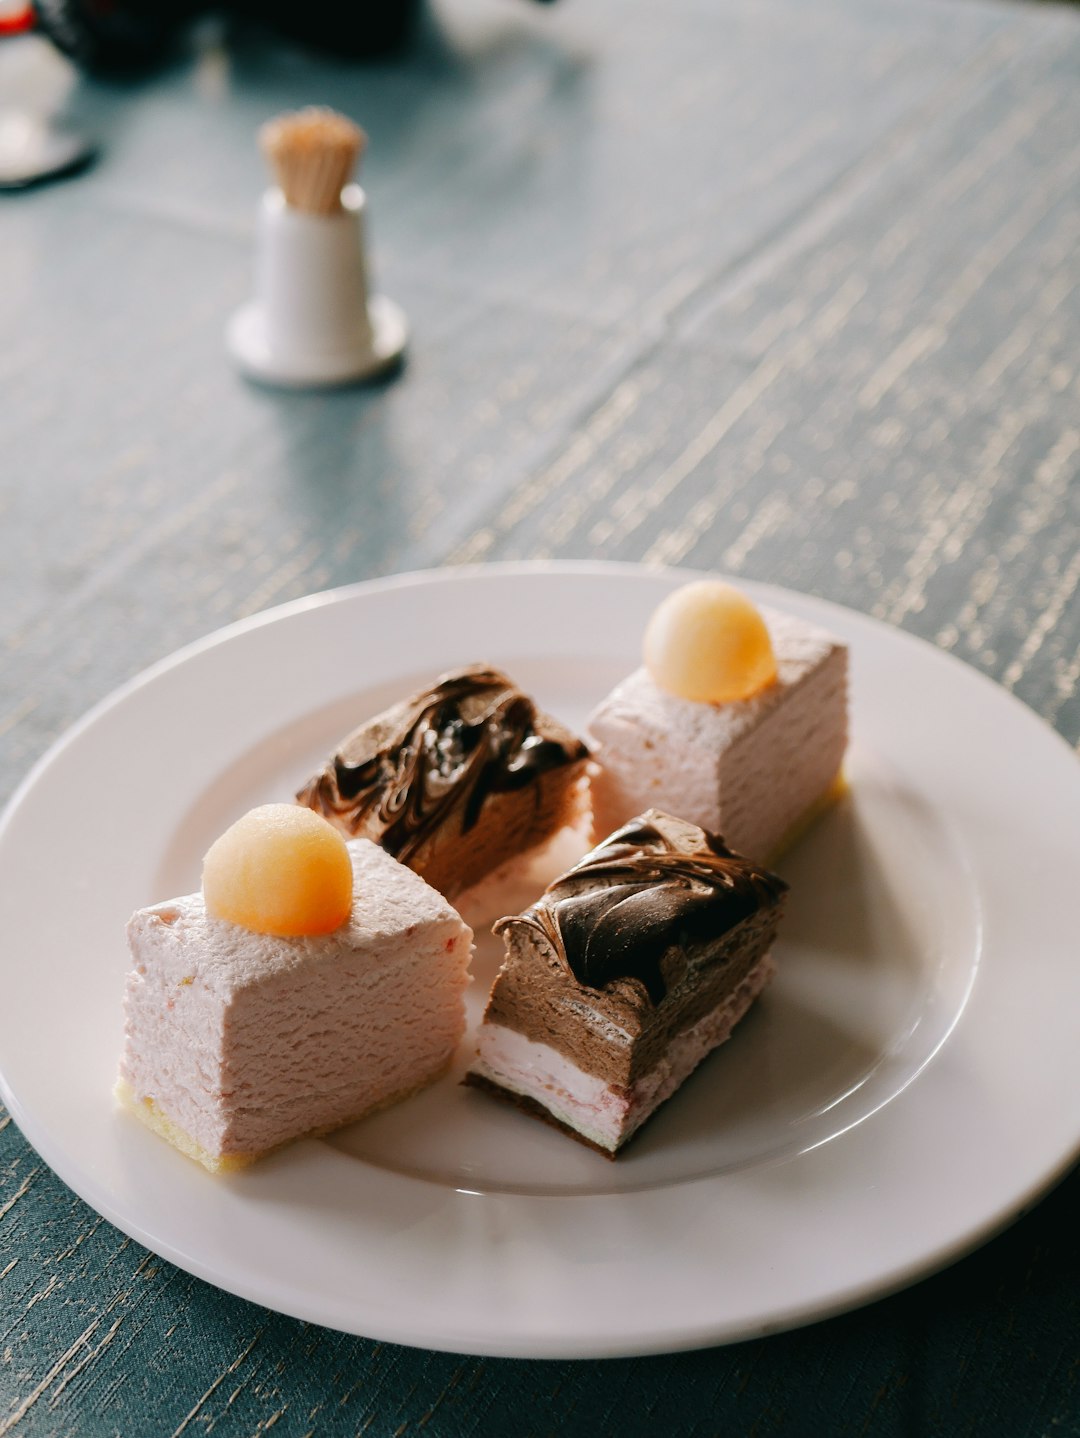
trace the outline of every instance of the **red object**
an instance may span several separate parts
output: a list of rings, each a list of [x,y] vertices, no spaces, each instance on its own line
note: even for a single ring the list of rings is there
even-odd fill
[[[35,21],[33,10],[30,4],[17,4],[0,4],[0,37],[22,33],[33,28]]]

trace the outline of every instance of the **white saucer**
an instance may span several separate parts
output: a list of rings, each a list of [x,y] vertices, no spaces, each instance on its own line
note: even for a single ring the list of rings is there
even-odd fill
[[[371,333],[370,343],[345,351],[328,353],[323,351],[278,353],[267,343],[265,318],[261,306],[253,301],[243,306],[234,314],[227,327],[226,338],[230,354],[248,377],[265,384],[289,388],[306,388],[341,385],[375,378],[391,369],[403,356],[408,341],[408,324],[403,310],[387,296],[376,295],[367,303]]]

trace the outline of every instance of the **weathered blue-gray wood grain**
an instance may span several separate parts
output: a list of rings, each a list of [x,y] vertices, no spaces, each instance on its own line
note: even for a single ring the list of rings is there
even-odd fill
[[[443,0],[410,57],[367,67],[314,58],[260,34],[202,35],[193,53],[147,82],[77,87],[69,107],[104,140],[102,163],[79,179],[2,200],[0,226],[0,796],[86,706],[153,660],[221,623],[316,588],[423,564],[530,556],[601,556],[715,567],[825,595],[925,635],[1010,687],[1075,745],[1080,738],[1080,18],[1072,8],[938,1],[573,0],[543,12],[500,0]],[[311,1328],[227,1297],[139,1249],[74,1199],[0,1114],[0,1435],[342,1433],[446,1435],[592,1433],[884,1435],[1079,1433],[1077,1177],[981,1252],[908,1293],[802,1332],[710,1352],[612,1363],[518,1363],[415,1353]],[[262,181],[251,132],[274,110],[316,100],[348,109],[372,134],[367,171],[379,282],[407,308],[416,336],[406,373],[381,389],[321,396],[270,395],[239,383],[221,352],[222,324],[249,284],[253,206]],[[11,46],[0,51],[0,88],[30,84]],[[35,59],[34,85],[60,86]]]

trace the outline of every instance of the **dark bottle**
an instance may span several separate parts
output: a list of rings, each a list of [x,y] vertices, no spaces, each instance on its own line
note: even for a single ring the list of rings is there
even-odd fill
[[[298,42],[341,56],[359,59],[389,54],[404,48],[411,36],[423,0],[353,0],[353,4],[338,6],[304,4],[297,0],[232,0],[209,6],[202,0],[34,0],[40,28],[80,67],[99,74],[139,70],[161,59],[182,25],[205,13],[234,13],[270,26]]]

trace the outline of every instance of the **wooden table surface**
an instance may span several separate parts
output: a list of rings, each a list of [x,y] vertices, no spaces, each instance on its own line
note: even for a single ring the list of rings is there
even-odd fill
[[[828,597],[926,637],[1012,689],[1074,745],[1080,737],[1080,12],[1067,8],[960,0],[568,0],[551,11],[503,0],[440,0],[407,56],[361,66],[304,52],[269,34],[202,29],[174,63],[149,79],[75,84],[35,41],[0,48],[0,93],[62,104],[102,140],[101,161],[79,177],[0,199],[0,800],[86,707],[151,662],[223,623],[315,589],[424,565],[524,557],[606,557],[713,568]],[[0,1435],[513,1434],[1080,1434],[1079,1179],[1074,1175],[1011,1229],[948,1271],[864,1310],[790,1334],[692,1354],[580,1363],[468,1359],[387,1346],[302,1324],[225,1295],[140,1249],[93,1213],[52,1174],[0,1109]],[[368,185],[378,282],[408,310],[415,338],[405,373],[377,389],[279,395],[240,382],[222,352],[222,324],[249,287],[254,202],[263,182],[252,131],[270,113],[312,101],[339,105],[369,129]]]

